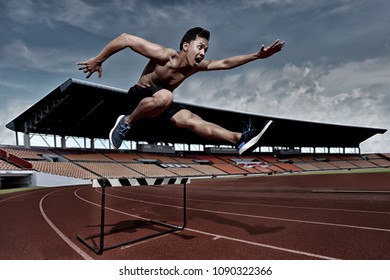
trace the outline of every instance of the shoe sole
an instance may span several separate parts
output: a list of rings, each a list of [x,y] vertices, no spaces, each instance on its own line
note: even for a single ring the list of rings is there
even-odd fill
[[[112,135],[115,129],[119,123],[120,121],[125,115],[122,115],[118,117],[114,126],[111,130],[109,134],[109,139],[111,146],[112,146],[116,149],[119,149],[119,147],[116,147],[113,143],[112,139]]]
[[[260,139],[264,134],[269,127],[273,122],[271,119],[270,122],[269,120],[258,135],[257,135],[253,138],[247,143],[239,150],[239,154],[241,155],[246,152],[246,151],[252,147],[257,144]]]

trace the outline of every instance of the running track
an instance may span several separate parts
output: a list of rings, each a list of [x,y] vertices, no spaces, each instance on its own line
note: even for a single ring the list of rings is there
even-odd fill
[[[165,235],[130,245],[106,251],[101,255],[95,254],[76,239],[76,233],[92,242],[100,242],[94,235],[99,234],[101,190],[86,186],[75,186],[41,189],[0,195],[1,246],[0,259],[56,260],[103,259],[119,260],[124,259],[252,259],[293,260],[324,259],[377,260],[390,258],[390,173],[289,176],[270,176],[223,179],[193,180],[187,187],[187,228],[183,231]],[[123,242],[148,233],[154,233],[162,228],[147,222],[146,217],[177,224],[182,222],[182,186],[166,186],[162,187],[138,187],[106,188],[106,246]]]

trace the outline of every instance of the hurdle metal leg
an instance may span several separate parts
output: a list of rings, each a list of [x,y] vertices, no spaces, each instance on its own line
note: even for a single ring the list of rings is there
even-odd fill
[[[183,218],[182,225],[175,225],[155,220],[150,219],[148,221],[162,226],[168,228],[168,229],[157,233],[148,235],[138,238],[121,243],[105,247],[104,238],[105,240],[105,233],[104,229],[105,223],[105,205],[106,195],[105,188],[107,187],[104,182],[102,186],[101,199],[101,209],[100,234],[98,235],[100,242],[100,246],[93,246],[88,243],[84,237],[83,239],[80,235],[76,235],[76,238],[87,247],[91,250],[97,254],[101,255],[105,251],[116,248],[135,243],[145,240],[153,238],[178,231],[184,230],[187,224],[187,209],[186,196],[187,198],[186,189],[186,182],[183,183]]]

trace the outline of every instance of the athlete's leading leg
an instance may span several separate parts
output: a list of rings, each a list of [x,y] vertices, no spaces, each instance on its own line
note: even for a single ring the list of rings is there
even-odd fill
[[[173,94],[169,90],[161,89],[153,94],[151,97],[147,97],[143,98],[134,110],[130,115],[122,115],[118,117],[114,126],[110,132],[109,135],[110,142],[113,147],[117,149],[120,147],[123,141],[130,130],[132,124],[143,118],[152,118],[157,116],[163,112],[173,101]]]
[[[141,100],[139,104],[131,114],[126,116],[124,122],[127,124],[132,124],[140,119],[145,118],[152,118],[157,116],[163,112],[173,101],[173,93],[165,89],[162,89],[154,93],[152,97],[147,97]]]

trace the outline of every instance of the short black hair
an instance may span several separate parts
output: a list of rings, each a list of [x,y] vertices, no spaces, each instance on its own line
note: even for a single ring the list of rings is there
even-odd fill
[[[195,40],[197,36],[201,37],[209,41],[210,36],[210,32],[207,30],[203,28],[199,27],[195,27],[193,28],[188,30],[184,35],[181,41],[180,46],[180,50],[184,49],[183,48],[183,44],[186,42],[189,43],[194,40]]]

